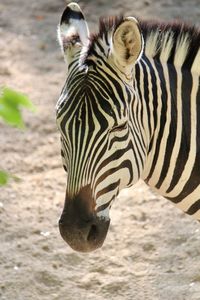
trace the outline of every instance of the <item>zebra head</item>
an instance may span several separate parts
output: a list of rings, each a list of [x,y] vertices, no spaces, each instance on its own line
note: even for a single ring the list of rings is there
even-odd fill
[[[101,246],[106,236],[110,221],[109,210],[113,201],[121,189],[129,186],[136,182],[140,176],[144,157],[144,142],[140,137],[138,115],[140,106],[134,86],[134,66],[141,56],[143,48],[143,39],[137,22],[133,17],[126,18],[120,17],[101,22],[99,35],[90,35],[87,24],[77,3],[72,3],[67,6],[62,15],[58,30],[58,37],[64,57],[67,63],[68,77],[57,104],[57,122],[61,137],[61,153],[64,168],[67,173],[67,184],[64,208],[59,223],[60,233],[64,239],[73,249],[84,252],[93,250]]]

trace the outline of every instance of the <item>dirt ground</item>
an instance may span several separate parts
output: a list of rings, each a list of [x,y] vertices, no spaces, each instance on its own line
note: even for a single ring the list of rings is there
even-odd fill
[[[57,223],[63,206],[66,180],[61,164],[59,137],[55,123],[55,105],[66,77],[66,68],[56,38],[56,28],[65,5],[65,0],[0,0],[0,86],[7,85],[27,94],[38,108],[36,114],[24,112],[27,130],[22,132],[0,124],[0,168],[7,169],[21,178],[21,183],[12,182],[6,187],[0,189],[0,300],[105,300],[109,299],[124,300],[200,300],[200,227],[198,223],[175,208],[170,202],[155,195],[140,181],[134,189],[123,190],[111,210],[112,223],[103,248],[90,254],[76,253],[68,247],[60,237]],[[111,1],[107,0],[91,1],[79,1],[85,13],[91,29],[96,27],[100,15],[112,15],[122,13],[147,18],[158,18],[168,20],[179,18],[198,24],[200,19],[200,0],[121,0]]]

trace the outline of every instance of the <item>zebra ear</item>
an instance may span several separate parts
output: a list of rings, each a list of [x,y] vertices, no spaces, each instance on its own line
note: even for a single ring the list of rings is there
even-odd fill
[[[64,55],[65,59],[68,64],[72,61],[74,57],[77,52],[81,51],[81,50],[83,46],[87,46],[89,42],[89,32],[88,27],[83,14],[78,4],[71,2],[65,9],[61,17],[60,23],[58,27],[58,38],[61,49]]]
[[[143,39],[141,31],[138,23],[136,19],[132,17],[126,17],[122,22],[115,30],[112,35],[112,55],[115,63],[122,71],[126,72],[126,68],[132,68],[134,64],[138,61],[142,54],[143,50]]]

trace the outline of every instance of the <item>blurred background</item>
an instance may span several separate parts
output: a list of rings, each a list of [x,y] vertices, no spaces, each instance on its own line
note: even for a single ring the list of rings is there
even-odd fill
[[[21,178],[20,182],[10,182],[8,186],[0,187],[0,300],[75,300],[87,299],[104,300],[109,299],[122,300],[193,300],[200,300],[200,245],[199,224],[181,212],[166,200],[152,193],[144,183],[140,182],[133,188],[122,191],[112,208],[112,221],[109,233],[102,249],[89,254],[74,253],[60,237],[57,224],[64,202],[66,178],[61,165],[59,136],[55,123],[55,105],[66,78],[66,68],[57,42],[56,31],[60,17],[67,2],[62,0],[1,0],[0,8],[0,87],[9,86],[28,95],[37,108],[37,113],[24,111],[26,130],[14,129],[0,122],[0,169],[6,169]],[[147,19],[171,20],[178,19],[198,25],[200,18],[200,0],[155,0],[113,1],[105,0],[93,1],[77,1],[84,12],[91,31],[98,30],[98,20],[100,16],[124,14]]]

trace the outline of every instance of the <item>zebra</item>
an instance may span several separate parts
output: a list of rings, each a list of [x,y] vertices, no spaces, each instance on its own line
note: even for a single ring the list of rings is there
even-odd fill
[[[122,189],[132,186],[141,178],[154,190],[159,194],[170,200],[178,207],[196,219],[200,220],[200,60],[200,29],[179,22],[167,23],[151,22],[123,16],[100,18],[98,34],[90,34],[84,15],[77,3],[70,3],[63,12],[58,29],[58,38],[67,66],[67,79],[56,106],[56,117],[58,129],[61,135],[61,154],[64,168],[67,173],[67,184],[64,208],[59,221],[59,227],[62,238],[75,250],[85,252],[95,250],[103,245],[110,223],[109,211],[116,197]]]

